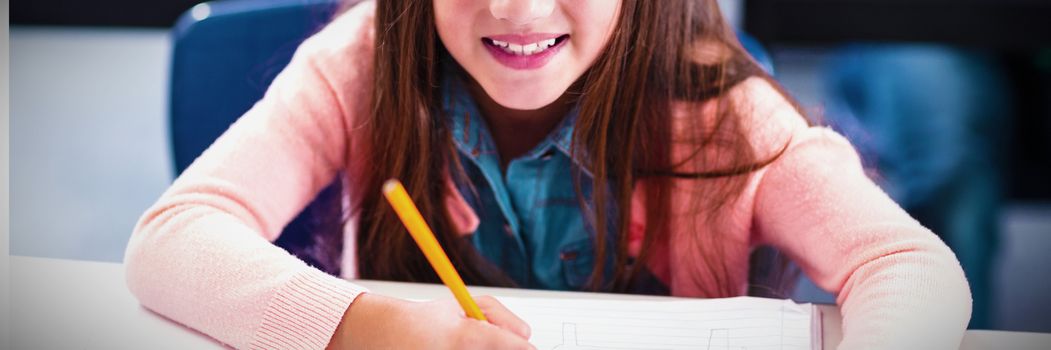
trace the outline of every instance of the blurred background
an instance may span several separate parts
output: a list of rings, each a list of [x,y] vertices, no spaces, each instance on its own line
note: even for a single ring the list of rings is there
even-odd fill
[[[762,44],[769,52],[776,78],[799,99],[816,122],[838,129],[856,145],[874,179],[915,217],[941,235],[962,261],[976,297],[972,328],[1051,332],[1051,234],[1051,0],[720,0],[720,4],[733,25]],[[207,18],[209,9],[195,0],[13,0],[10,4],[10,122],[11,254],[119,262],[136,218],[161,194],[174,176],[168,117],[173,26],[180,15]],[[794,298],[807,301],[832,301],[832,297],[803,280]]]

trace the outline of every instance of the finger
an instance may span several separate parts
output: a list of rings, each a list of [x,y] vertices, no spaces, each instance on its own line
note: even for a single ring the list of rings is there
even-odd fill
[[[535,350],[535,347],[524,338],[506,329],[498,327],[492,324],[481,321],[470,319],[466,319],[463,326],[460,338],[462,342],[457,348],[466,349],[496,349]]]
[[[499,327],[510,331],[525,339],[529,338],[531,334],[531,330],[528,324],[509,310],[504,305],[494,298],[490,296],[481,296],[476,299],[479,305],[489,322]]]

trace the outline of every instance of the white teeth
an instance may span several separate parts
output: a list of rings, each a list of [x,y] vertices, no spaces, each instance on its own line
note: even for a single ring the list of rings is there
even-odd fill
[[[533,44],[528,44],[524,46],[523,47],[523,54],[526,55],[530,55],[537,51],[538,45],[535,43],[531,43]]]
[[[506,52],[518,55],[533,55],[544,51],[550,47],[556,45],[556,39],[549,39],[538,42],[522,45],[516,44],[495,40],[490,40],[494,45],[501,48]]]

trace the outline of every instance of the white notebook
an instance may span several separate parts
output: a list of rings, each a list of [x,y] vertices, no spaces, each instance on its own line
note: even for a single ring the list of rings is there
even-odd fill
[[[721,299],[678,299],[665,301],[526,298],[498,297],[501,302],[530,325],[532,330],[530,342],[542,350],[600,349],[623,350],[644,349],[648,350],[681,349],[727,350],[788,349],[808,350],[821,349],[821,328],[820,311],[813,304],[797,304],[789,300],[784,300],[744,297]]]

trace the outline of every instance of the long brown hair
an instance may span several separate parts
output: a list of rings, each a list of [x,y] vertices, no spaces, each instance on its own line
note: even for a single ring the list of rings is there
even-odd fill
[[[742,190],[748,173],[773,161],[779,154],[759,159],[746,137],[738,112],[723,100],[726,91],[748,77],[758,76],[778,86],[743,49],[721,15],[715,0],[623,0],[620,17],[604,53],[573,87],[580,113],[573,134],[573,154],[594,177],[592,198],[582,198],[579,183],[576,191],[587,220],[595,230],[595,261],[602,262],[613,254],[612,279],[605,280],[601,262],[594,267],[589,288],[606,291],[629,291],[639,273],[637,266],[645,266],[655,246],[670,239],[669,217],[673,182],[697,183],[695,210],[710,214],[733,201]],[[443,203],[449,189],[440,179],[459,170],[457,156],[439,101],[440,62],[451,59],[436,35],[432,3],[425,0],[376,0],[374,75],[370,114],[361,125],[365,149],[356,149],[369,168],[348,169],[355,188],[376,190],[358,191],[350,203],[358,220],[356,250],[361,278],[437,282],[437,277],[378,191],[389,178],[401,179],[457,268],[469,284],[509,286],[514,282],[483,258],[466,239],[456,235]],[[715,289],[702,291],[708,296],[732,296],[738,289],[731,285],[718,237],[695,237],[709,275],[697,277],[717,281]],[[639,183],[645,183],[647,228],[640,255],[632,260],[627,253],[630,206],[633,191]],[[693,118],[683,127],[672,128],[672,101],[702,102],[715,101],[719,107],[716,119]],[[712,168],[708,148],[717,146],[720,150],[720,168]],[[697,149],[684,158],[672,154],[684,145]],[[677,133],[687,131],[685,139]]]

